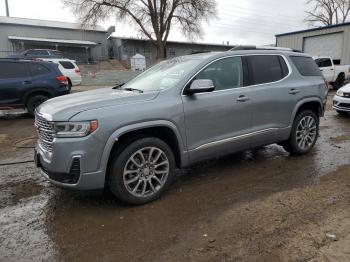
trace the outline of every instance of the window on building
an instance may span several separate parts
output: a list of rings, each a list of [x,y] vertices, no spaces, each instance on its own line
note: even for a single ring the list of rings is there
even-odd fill
[[[51,71],[50,70],[44,66],[36,63],[29,63],[28,66],[29,64],[30,71],[33,76],[42,75],[47,73]]]
[[[61,64],[63,68],[68,69],[74,69],[75,67],[71,62],[67,61],[59,61],[60,65]]]
[[[29,75],[28,69],[25,63],[13,62],[0,62],[0,79],[20,78],[24,77],[28,77]]]
[[[243,86],[243,74],[242,61],[240,57],[233,57],[229,58],[225,58],[215,62],[211,64],[200,72],[194,79],[210,79],[214,82],[215,90],[222,90],[235,88]]]
[[[249,71],[251,85],[255,85],[260,84],[275,82],[282,79],[288,75],[288,68],[284,60],[281,56],[275,55],[255,55],[253,56],[248,56],[247,59],[248,59]]]
[[[314,60],[310,57],[298,56],[292,56],[290,57],[292,61],[301,75],[306,76],[322,76],[322,74]]]

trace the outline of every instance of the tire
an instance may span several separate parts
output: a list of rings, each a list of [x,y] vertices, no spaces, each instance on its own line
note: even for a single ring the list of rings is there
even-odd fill
[[[72,83],[70,79],[68,79],[68,83],[67,88],[69,92],[71,91],[72,87]]]
[[[109,169],[109,187],[111,191],[116,197],[124,202],[135,205],[141,205],[158,199],[167,189],[171,183],[174,177],[175,161],[173,152],[165,142],[157,138],[150,137],[141,138],[129,144],[119,153],[113,153],[111,160],[112,162]],[[142,155],[143,157],[145,161],[142,161]],[[156,164],[160,165],[157,168]]]
[[[319,132],[319,118],[314,112],[309,110],[306,110],[299,113],[296,117],[293,123],[291,134],[289,139],[281,144],[287,152],[288,151],[291,155],[302,155],[307,153],[312,150],[317,140]]]
[[[344,116],[349,116],[350,115],[349,112],[344,111],[336,110],[339,115]]]
[[[336,91],[337,90],[343,86],[344,86],[345,79],[343,75],[339,75],[336,80],[333,84],[333,87]]]
[[[26,106],[28,113],[30,116],[34,116],[35,108],[50,98],[44,95],[38,94],[39,95],[34,95],[29,98],[26,104]]]

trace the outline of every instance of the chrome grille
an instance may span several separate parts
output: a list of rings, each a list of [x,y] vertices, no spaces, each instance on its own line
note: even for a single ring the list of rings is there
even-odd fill
[[[39,142],[43,149],[48,151],[51,152],[53,151],[53,147],[52,145],[54,137],[53,135],[54,131],[53,127],[53,123],[48,121],[39,115],[35,113],[35,124],[37,131]]]

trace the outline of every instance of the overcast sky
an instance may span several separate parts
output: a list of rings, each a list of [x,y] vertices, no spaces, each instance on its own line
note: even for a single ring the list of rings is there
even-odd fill
[[[210,22],[210,24],[203,23],[204,34],[202,39],[197,39],[194,41],[213,43],[220,43],[229,41],[232,44],[256,44],[258,45],[275,43],[275,34],[298,30],[308,27],[303,21],[306,9],[305,0],[217,0],[218,6],[218,18]],[[52,20],[70,22],[76,22],[77,18],[62,4],[61,0],[8,0],[10,8],[10,15],[14,17],[19,17]],[[115,35],[127,37],[140,37],[135,27],[131,27],[126,24],[112,17],[99,24],[106,28],[112,25],[116,25],[116,31]],[[177,30],[173,30],[169,40],[188,41]],[[0,15],[5,15],[5,0],[0,0]]]

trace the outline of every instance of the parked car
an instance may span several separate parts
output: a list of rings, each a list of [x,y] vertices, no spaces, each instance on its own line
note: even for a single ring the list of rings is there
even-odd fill
[[[64,58],[64,56],[62,52],[56,50],[46,49],[30,49],[19,53],[8,56],[8,58],[28,59],[43,58]]]
[[[68,83],[67,79],[59,70],[57,65],[52,63],[41,61],[20,60],[14,59],[0,59],[0,110],[19,108],[26,108],[30,115],[34,115],[35,108],[43,102],[53,97],[68,94],[69,92],[67,87]]]
[[[254,50],[199,54],[175,58],[156,65],[123,85],[112,88],[102,89],[73,94],[60,98],[55,98],[41,105],[36,112],[36,125],[39,139],[35,151],[35,161],[45,177],[58,186],[81,190],[109,188],[119,199],[132,204],[142,204],[157,199],[170,185],[174,177],[174,168],[182,168],[204,160],[273,143],[280,143],[290,154],[300,155],[308,153],[313,147],[318,137],[319,125],[319,118],[324,114],[327,92],[326,84],[320,71],[312,58],[304,54],[274,50],[270,51]]]
[[[349,115],[350,111],[350,84],[348,84],[343,87],[339,89],[333,99],[333,108],[341,115]]]
[[[327,81],[332,85],[334,89],[338,89],[344,85],[345,80],[349,78],[350,74],[350,65],[335,65],[333,60],[329,57],[316,57],[318,58],[314,58],[316,63],[320,69],[320,70],[323,74],[326,80]]]
[[[68,59],[47,58],[42,60],[52,62],[58,65],[59,70],[61,71],[63,75],[67,77],[68,83],[68,88],[70,91],[72,86],[80,85],[82,83],[82,79],[80,70],[76,63],[76,61]]]

